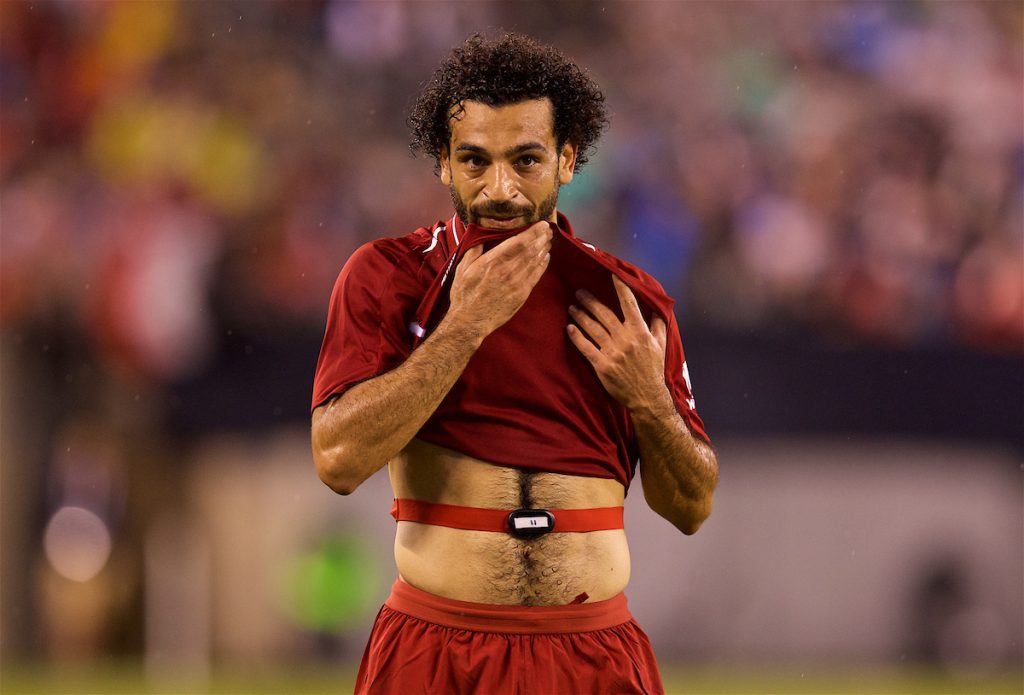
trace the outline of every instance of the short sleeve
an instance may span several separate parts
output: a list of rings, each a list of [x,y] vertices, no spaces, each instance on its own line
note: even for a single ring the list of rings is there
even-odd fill
[[[710,443],[704,424],[697,412],[689,372],[684,353],[679,328],[674,315],[670,313],[666,330],[667,335],[666,358],[666,381],[678,412],[694,434],[706,442]]]
[[[394,368],[408,356],[411,344],[404,317],[411,295],[403,281],[401,265],[396,257],[377,241],[360,247],[350,258],[341,270],[332,292],[324,337],[314,377],[312,405],[314,409],[357,383]]]

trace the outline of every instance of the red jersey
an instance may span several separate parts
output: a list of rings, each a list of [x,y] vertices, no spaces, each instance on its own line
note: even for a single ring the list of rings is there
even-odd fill
[[[671,299],[650,275],[577,239],[566,217],[559,215],[548,267],[520,311],[483,341],[454,386],[416,436],[420,439],[498,465],[538,471],[616,479],[628,489],[640,453],[628,411],[607,394],[589,363],[567,337],[568,311],[578,289],[585,289],[622,317],[610,273],[615,273],[633,292],[648,324],[654,314],[663,317],[667,326],[665,378],[676,407],[694,434],[708,442],[702,421],[695,410],[682,345]],[[453,219],[402,237],[379,239],[358,249],[341,270],[332,295],[325,335],[314,380],[313,409],[355,384],[399,366],[445,316],[454,269],[466,250],[482,242],[486,248],[521,230],[487,230]]]

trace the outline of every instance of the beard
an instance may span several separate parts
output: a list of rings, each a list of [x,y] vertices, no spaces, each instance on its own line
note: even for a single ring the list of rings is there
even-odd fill
[[[550,220],[555,213],[560,185],[556,179],[553,192],[538,205],[519,205],[509,202],[490,203],[469,207],[464,203],[453,186],[449,186],[451,198],[457,215],[464,224],[474,224],[480,226],[480,220],[485,217],[508,218],[523,217],[525,227],[542,220]]]

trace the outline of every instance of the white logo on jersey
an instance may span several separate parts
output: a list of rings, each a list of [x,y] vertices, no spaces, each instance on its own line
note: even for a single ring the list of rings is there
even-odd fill
[[[440,232],[444,229],[444,225],[439,225],[433,230],[432,237],[432,241],[428,248],[425,249],[423,253],[425,254],[429,252],[435,248],[438,242]]]
[[[691,410],[695,410],[695,400],[693,396],[693,390],[687,363],[683,361],[682,375],[686,384],[687,389],[691,396],[687,400],[687,405]]]

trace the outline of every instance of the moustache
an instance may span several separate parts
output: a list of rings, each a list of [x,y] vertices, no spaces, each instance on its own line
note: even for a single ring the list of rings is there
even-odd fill
[[[531,206],[520,206],[507,202],[505,203],[493,203],[483,206],[478,206],[471,208],[472,214],[478,218],[483,217],[529,217],[533,212],[534,208]]]

